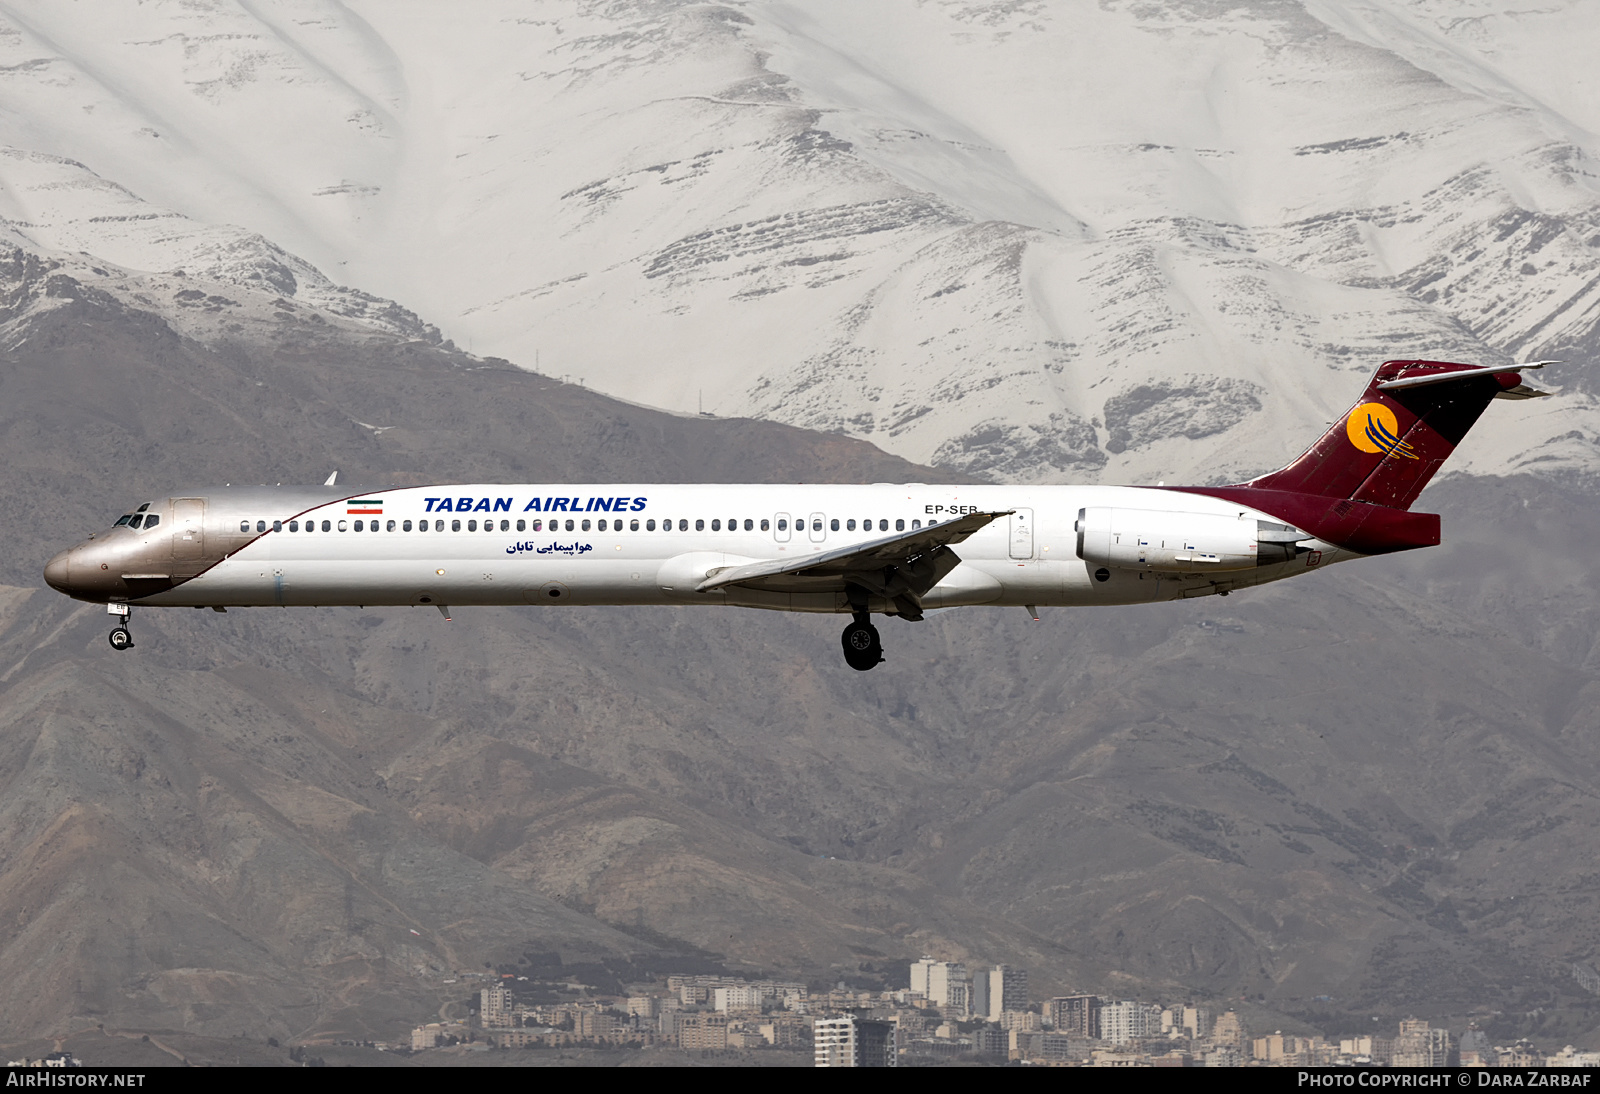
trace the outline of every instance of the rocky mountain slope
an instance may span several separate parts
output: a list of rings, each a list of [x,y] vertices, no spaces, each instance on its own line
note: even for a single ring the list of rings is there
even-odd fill
[[[1573,0],[1538,6],[1399,0],[1050,4],[1029,0],[890,3],[658,0],[475,3],[441,21],[433,4],[283,0],[272,4],[7,0],[0,8],[0,216],[31,247],[86,252],[136,271],[203,270],[331,293],[322,276],[401,303],[466,347],[657,406],[762,417],[867,439],[908,458],[1014,480],[1227,480],[1262,469],[1342,410],[1378,359],[1419,355],[1496,363],[1549,355],[1573,362],[1553,379],[1565,397],[1509,411],[1510,428],[1461,458],[1478,473],[1597,469],[1595,395],[1588,373],[1600,309],[1599,121],[1586,79],[1600,8]],[[341,297],[357,313],[373,305],[357,292]]]

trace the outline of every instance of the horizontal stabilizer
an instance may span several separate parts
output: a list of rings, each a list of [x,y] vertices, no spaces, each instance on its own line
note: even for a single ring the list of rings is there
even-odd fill
[[[1403,377],[1378,383],[1376,389],[1386,391],[1460,381],[1485,375],[1517,373],[1523,370],[1543,368],[1546,364],[1560,364],[1558,360],[1525,363],[1510,367],[1489,366]]]

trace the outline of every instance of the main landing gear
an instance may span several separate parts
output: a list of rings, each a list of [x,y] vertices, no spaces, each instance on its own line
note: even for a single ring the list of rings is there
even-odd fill
[[[119,617],[121,622],[109,633],[108,640],[113,649],[120,651],[132,648],[134,644],[129,627],[131,616],[131,607],[126,604],[111,603],[107,605],[108,614]]]
[[[859,671],[868,671],[884,660],[879,632],[871,623],[869,614],[864,611],[857,613],[850,624],[846,627],[841,637],[844,657],[850,667]]]

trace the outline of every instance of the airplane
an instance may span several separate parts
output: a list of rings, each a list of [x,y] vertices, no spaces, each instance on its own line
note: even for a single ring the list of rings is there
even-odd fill
[[[209,607],[431,605],[445,617],[465,605],[716,605],[852,616],[840,639],[846,664],[864,672],[884,661],[874,613],[917,622],[929,611],[960,606],[1022,606],[1037,620],[1039,607],[1147,603],[1221,594],[1315,571],[1337,562],[1439,544],[1440,516],[1409,511],[1416,497],[1493,399],[1542,397],[1520,375],[1555,361],[1500,367],[1400,359],[1381,364],[1354,407],[1286,467],[1233,486],[879,485],[457,484],[350,491],[330,479],[320,487],[225,487],[183,492],[146,503],[48,561],[43,574],[50,587],[120,617],[108,640],[116,651],[130,649],[133,606]]]

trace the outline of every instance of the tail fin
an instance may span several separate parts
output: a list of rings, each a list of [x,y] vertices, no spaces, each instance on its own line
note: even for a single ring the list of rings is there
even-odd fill
[[[1246,483],[1250,487],[1360,501],[1406,510],[1495,397],[1522,398],[1544,395],[1523,386],[1519,372],[1434,361],[1387,361],[1380,366],[1358,402],[1301,456],[1284,468]],[[1546,361],[1514,367],[1538,368]]]

